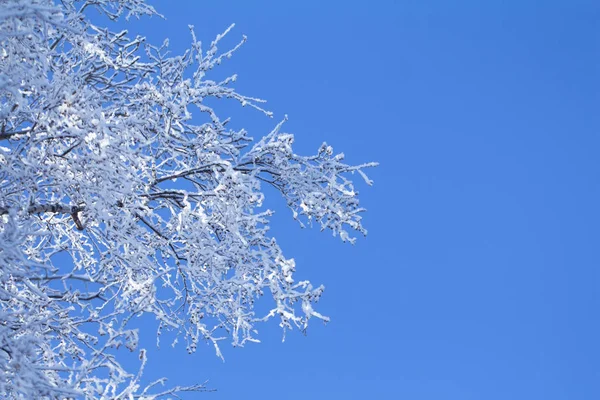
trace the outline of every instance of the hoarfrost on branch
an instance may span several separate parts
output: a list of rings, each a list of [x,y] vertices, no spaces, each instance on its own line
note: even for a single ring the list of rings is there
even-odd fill
[[[137,350],[138,332],[130,326],[132,319],[144,313],[156,316],[159,335],[167,329],[182,337],[191,353],[201,341],[211,341],[220,356],[219,341],[228,340],[238,347],[256,339],[256,324],[277,317],[283,330],[295,327],[305,331],[310,318],[328,319],[312,309],[324,289],[293,278],[294,261],[285,257],[274,239],[267,234],[270,211],[263,208],[262,186],[276,187],[300,224],[314,223],[353,243],[352,232],[367,234],[361,224],[360,207],[350,177],[355,171],[370,184],[362,169],[376,164],[349,165],[325,143],[313,157],[294,154],[293,136],[282,132],[282,124],[256,142],[244,130],[230,130],[205,101],[210,98],[229,98],[271,116],[261,106],[262,100],[241,95],[232,86],[236,75],[221,81],[209,80],[208,72],[226,59],[245,41],[222,53],[216,47],[231,27],[204,48],[191,29],[192,46],[181,56],[169,55],[167,41],[161,46],[92,24],[85,14],[93,8],[112,20],[157,14],[144,0],[0,0],[0,397],[7,398],[65,399],[69,398],[154,399],[187,390],[202,390],[202,385],[161,389],[162,379],[142,388],[140,377],[147,359],[144,350]],[[141,368],[132,374],[121,366],[114,350],[122,346],[140,352]],[[264,295],[272,299],[271,311],[262,316],[254,311],[255,300]],[[197,123],[204,114],[207,122]]]

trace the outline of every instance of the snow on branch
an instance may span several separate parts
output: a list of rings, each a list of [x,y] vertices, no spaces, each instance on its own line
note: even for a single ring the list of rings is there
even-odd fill
[[[295,328],[305,331],[311,318],[329,320],[314,309],[324,287],[295,279],[296,262],[285,256],[268,230],[271,211],[264,209],[264,186],[277,188],[301,225],[315,223],[346,241],[355,242],[353,233],[366,234],[353,178],[356,172],[370,185],[364,170],[377,164],[351,165],[325,143],[311,156],[297,155],[293,149],[294,136],[282,132],[283,122],[255,143],[245,130],[230,130],[228,120],[219,118],[208,99],[227,98],[271,116],[262,106],[265,101],[236,92],[234,75],[220,81],[210,80],[210,71],[232,56],[246,38],[225,52],[217,49],[232,26],[205,47],[196,37],[192,26],[191,48],[182,55],[169,55],[167,41],[160,47],[90,23],[85,14],[93,8],[112,19],[156,15],[156,11],[142,0],[0,0],[0,397],[42,399],[69,398],[154,399],[172,397],[178,392],[205,390],[204,384],[160,390],[163,379],[144,387],[141,379],[147,353],[138,347],[137,315],[152,314],[157,320],[159,338],[166,330],[185,342],[186,351],[194,352],[201,341],[211,343],[219,356],[223,340],[238,346],[257,341],[257,324],[275,318],[284,330]],[[140,353],[141,369],[136,373],[127,372],[118,361],[119,347]],[[260,316],[253,306],[262,298],[271,308]]]

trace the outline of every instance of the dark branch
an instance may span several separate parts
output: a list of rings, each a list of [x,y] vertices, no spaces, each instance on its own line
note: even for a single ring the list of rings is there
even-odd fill
[[[28,214],[58,213],[65,214],[74,214],[84,211],[85,206],[72,206],[59,203],[54,204],[34,204],[29,206],[27,210]],[[0,206],[0,215],[5,215],[9,213],[10,209],[9,207],[4,207]]]

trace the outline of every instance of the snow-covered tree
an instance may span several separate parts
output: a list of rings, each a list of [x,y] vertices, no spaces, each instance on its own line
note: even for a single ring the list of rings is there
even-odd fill
[[[292,150],[293,136],[282,132],[282,122],[260,140],[253,140],[245,130],[231,130],[207,103],[209,98],[228,98],[269,115],[258,99],[241,95],[232,88],[236,75],[221,81],[209,80],[209,71],[231,56],[242,43],[223,53],[216,48],[229,29],[204,48],[191,31],[191,48],[179,57],[167,54],[168,42],[159,47],[149,44],[143,39],[95,25],[86,15],[93,10],[113,20],[157,13],[142,0],[0,0],[0,397],[10,399],[154,399],[182,390],[200,390],[203,386],[163,389],[155,384],[143,387],[139,381],[146,359],[145,351],[137,349],[138,333],[133,322],[141,314],[155,315],[158,333],[169,330],[183,341],[192,353],[200,341],[212,342],[219,356],[219,341],[228,340],[238,347],[256,339],[256,324],[277,317],[283,329],[306,329],[309,318],[327,319],[312,308],[324,289],[293,278],[294,260],[286,257],[267,231],[271,212],[263,207],[265,185],[278,189],[299,224],[314,223],[353,243],[352,232],[367,233],[361,224],[361,211],[350,177],[356,172],[370,184],[362,170],[375,164],[349,166],[324,143],[313,156],[299,156]],[[140,353],[141,368],[133,373],[126,371],[117,360],[120,346]],[[270,311],[260,316],[253,306],[262,295],[271,300]]]

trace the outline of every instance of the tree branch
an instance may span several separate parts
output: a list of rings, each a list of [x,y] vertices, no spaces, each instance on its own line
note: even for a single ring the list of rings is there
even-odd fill
[[[75,214],[84,211],[85,206],[72,206],[64,204],[58,203],[53,204],[34,204],[29,206],[27,210],[28,214],[58,213],[65,214]],[[2,206],[4,207],[0,207],[0,215],[5,215],[10,213],[10,207]]]

